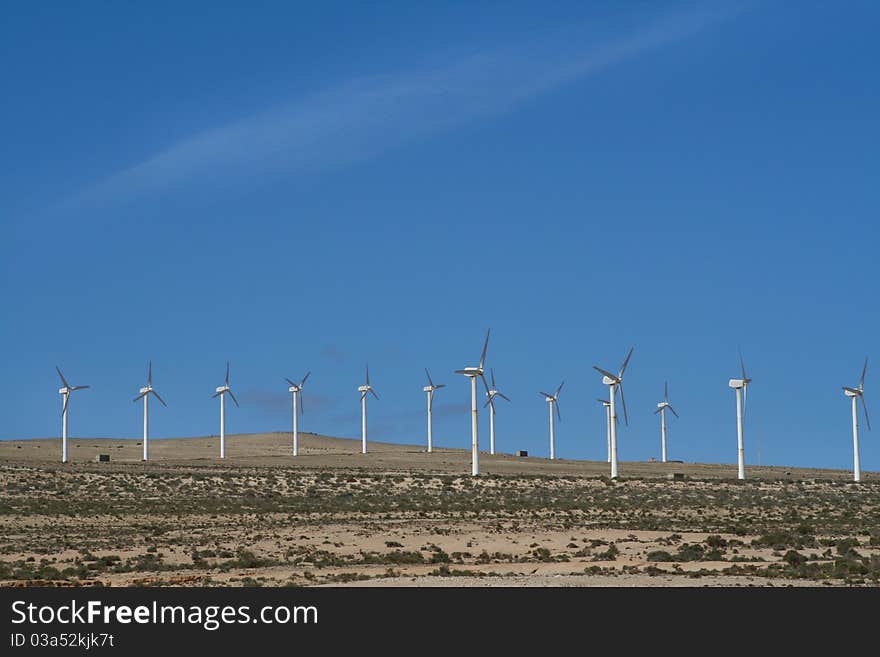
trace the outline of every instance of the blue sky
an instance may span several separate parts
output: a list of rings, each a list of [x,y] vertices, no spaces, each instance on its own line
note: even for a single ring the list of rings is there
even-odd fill
[[[451,371],[477,362],[486,328],[494,330],[488,360],[511,403],[498,402],[498,449],[548,454],[547,405],[536,392],[565,380],[556,448],[560,458],[605,459],[604,412],[594,398],[607,394],[591,365],[616,369],[631,344],[636,349],[624,383],[631,424],[619,433],[622,460],[659,458],[659,420],[653,413],[666,379],[681,419],[670,423],[669,458],[736,464],[735,401],[726,379],[737,374],[740,347],[752,377],[746,431],[746,463],[778,464],[851,468],[850,407],[839,386],[856,384],[864,356],[872,357],[865,389],[870,412],[878,379],[880,316],[876,302],[880,152],[877,3],[767,2],[433,3],[149,3],[50,3],[7,6],[0,24],[2,285],[0,439],[60,435],[57,363],[72,382],[92,385],[70,403],[72,436],[139,436],[141,406],[132,403],[152,358],[155,385],[170,406],[151,408],[151,431],[156,438],[217,433],[217,402],[210,397],[229,359],[240,407],[228,412],[229,432],[288,430],[291,416],[285,381],[310,371],[302,429],[340,436],[359,437],[359,395],[365,361],[381,399],[370,403],[370,438],[407,443],[424,442],[424,366],[446,387],[435,398],[435,441],[442,446],[469,446],[469,383]],[[880,471],[880,445],[862,428],[862,468]],[[488,417],[481,413],[481,443],[488,448]]]

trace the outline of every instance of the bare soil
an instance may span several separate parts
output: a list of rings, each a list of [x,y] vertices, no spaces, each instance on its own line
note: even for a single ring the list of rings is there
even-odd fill
[[[210,586],[215,585],[274,586],[876,586],[880,577],[880,476],[870,472],[856,485],[847,471],[748,466],[746,482],[737,481],[735,464],[622,462],[618,481],[608,479],[608,463],[481,455],[481,477],[470,478],[470,452],[442,448],[429,455],[418,446],[370,443],[370,454],[360,454],[360,442],[301,433],[301,456],[292,458],[290,433],[228,435],[227,460],[218,459],[218,437],[153,440],[150,463],[142,463],[140,441],[115,439],[70,439],[71,464],[60,464],[60,440],[0,441],[0,585]],[[97,454],[110,454],[110,463],[95,463]],[[672,472],[685,476],[681,481],[667,480]]]

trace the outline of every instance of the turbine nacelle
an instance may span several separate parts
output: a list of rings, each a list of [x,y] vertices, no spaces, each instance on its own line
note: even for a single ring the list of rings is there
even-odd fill
[[[228,385],[224,385],[216,388],[215,391],[216,394],[222,394],[227,392],[230,391],[230,387]]]
[[[362,385],[357,388],[358,391],[361,392],[365,393],[371,391],[372,389],[370,386],[366,385]]]
[[[143,387],[139,389],[139,393],[141,394],[145,394],[149,393],[153,391],[153,388],[150,386],[146,386],[148,387]]]
[[[602,381],[603,385],[613,385],[619,383],[619,379],[615,377],[613,378],[606,375],[604,375]]]
[[[844,387],[844,394],[848,397],[860,397],[863,393],[862,391],[855,389]]]
[[[730,388],[736,389],[740,389],[746,387],[751,381],[751,379],[730,379],[728,384]]]

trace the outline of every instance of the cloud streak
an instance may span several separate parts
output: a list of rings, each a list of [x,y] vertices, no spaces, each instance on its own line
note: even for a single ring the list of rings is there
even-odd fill
[[[286,175],[321,172],[371,158],[403,144],[489,116],[507,112],[530,99],[647,52],[684,39],[729,16],[729,10],[701,9],[662,18],[614,39],[584,45],[584,34],[569,33],[566,37],[473,53],[444,64],[415,71],[356,79],[302,99],[194,135],[129,168],[117,172],[71,199],[74,204],[102,203],[159,193],[192,183],[279,173]]]

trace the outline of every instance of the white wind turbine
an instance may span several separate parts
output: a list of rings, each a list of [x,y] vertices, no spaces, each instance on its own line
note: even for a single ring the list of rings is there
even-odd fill
[[[656,404],[658,408],[655,412],[655,414],[660,414],[661,420],[661,462],[667,462],[667,428],[665,412],[668,408],[678,419],[679,416],[675,410],[671,405],[668,398],[668,383],[664,383],[664,401]]]
[[[225,381],[224,385],[216,388],[215,393],[211,398],[220,397],[220,458],[225,458],[225,395],[229,394],[236,406],[240,406],[231,390],[229,383],[229,363],[227,362]]]
[[[371,393],[378,400],[379,398],[377,394],[370,384],[369,367],[367,364],[366,369],[366,381],[365,385],[359,386],[357,390],[361,393],[362,417],[362,453],[367,454],[367,392]]]
[[[611,418],[610,401],[601,399],[597,399],[598,402],[602,404],[606,412],[606,423],[607,445],[607,462],[611,464]]]
[[[61,378],[63,385],[58,391],[62,396],[63,400],[62,417],[62,463],[68,463],[68,410],[70,394],[74,391],[88,388],[91,386],[71,386],[67,381],[61,372],[60,368],[56,365],[56,370]]]
[[[425,371],[429,384],[428,386],[422,387],[427,396],[427,452],[432,453],[433,446],[432,441],[432,411],[434,392],[439,389],[446,386],[446,384],[434,384],[426,367]]]
[[[740,352],[741,374],[741,379],[729,379],[729,387],[736,389],[737,417],[738,459],[738,480],[745,480],[744,440],[743,437],[743,423],[745,412],[745,404],[747,397],[747,387],[753,380],[747,377],[742,355]]]
[[[628,417],[622,385],[622,378],[635,347],[632,347],[625,359],[617,375],[615,375],[601,368],[594,366],[597,371],[603,375],[602,383],[609,386],[609,404],[611,444],[611,478],[617,478],[618,472],[617,419],[615,394],[616,388],[620,390],[621,401],[623,406],[625,423],[628,425]]]
[[[858,425],[858,419],[857,406],[858,400],[861,400],[867,426],[870,431],[871,427],[864,398],[863,390],[867,367],[868,360],[866,357],[858,388],[853,388],[844,386],[843,389],[846,396],[852,398],[852,417],[854,449],[854,481],[859,482],[861,478]]]
[[[495,380],[494,374],[494,370],[490,367],[491,389],[487,390],[487,400],[483,407],[490,406],[490,454],[495,455],[495,413],[494,398],[497,396],[510,402],[509,398],[498,390]]]
[[[478,430],[477,378],[481,379],[488,395],[489,389],[484,376],[484,367],[489,338],[491,329],[488,329],[480,361],[479,366],[475,367],[467,367],[461,370],[456,370],[455,373],[462,374],[471,379],[471,402],[472,424],[472,476],[479,476],[479,453]]]
[[[544,396],[545,400],[549,405],[550,447],[550,459],[555,460],[555,436],[554,413],[554,406],[558,418],[561,422],[561,416],[559,406],[558,397],[564,384],[564,380],[558,387],[554,394],[543,392],[539,392],[540,395]]]
[[[138,396],[132,400],[136,402],[143,397],[144,403],[143,426],[143,454],[142,461],[149,461],[149,425],[148,406],[150,393],[158,399],[162,405],[167,407],[167,405],[157,392],[152,388],[152,370],[150,361],[148,367],[148,379],[146,387],[140,388]]]
[[[306,381],[310,375],[308,371],[300,383],[297,384],[288,378],[284,378],[290,385],[288,391],[292,393],[293,411],[293,456],[298,456],[298,414],[303,414],[302,390]]]

